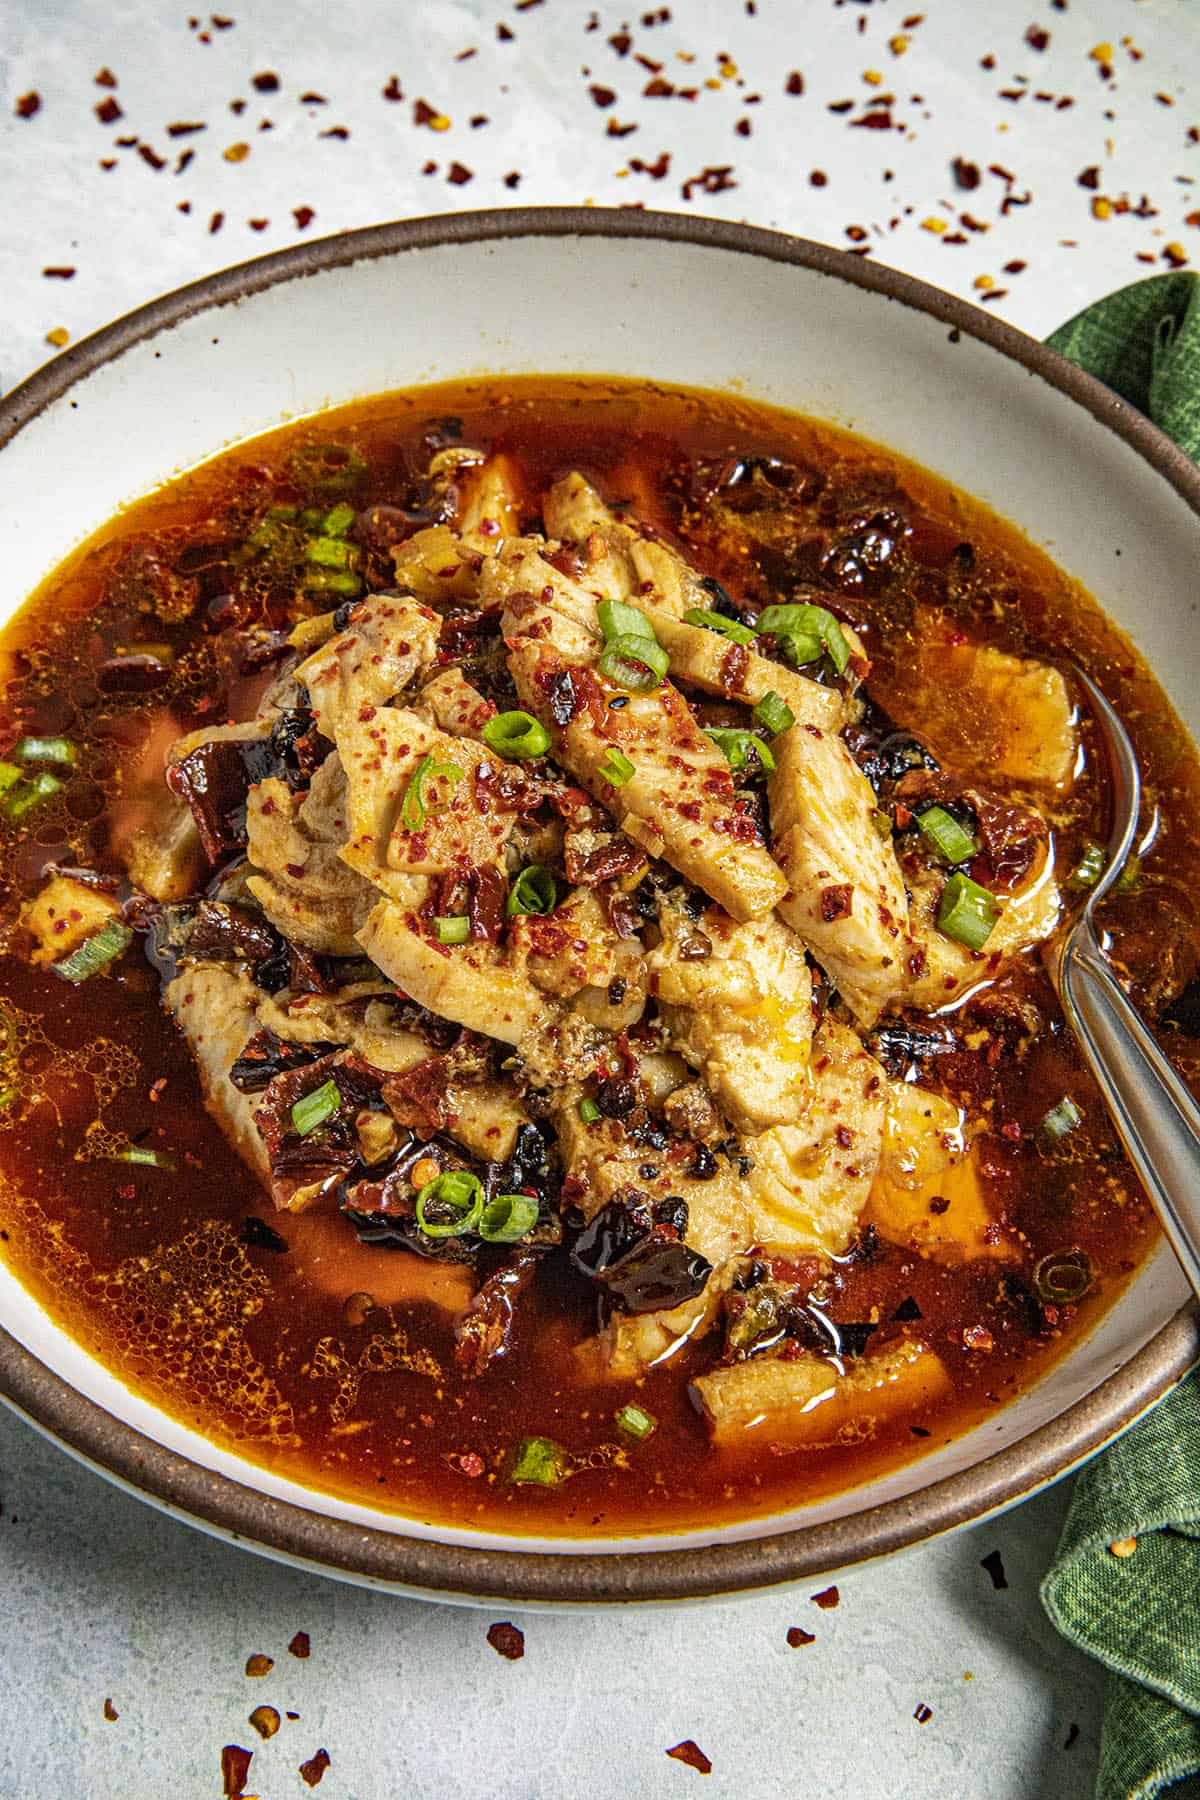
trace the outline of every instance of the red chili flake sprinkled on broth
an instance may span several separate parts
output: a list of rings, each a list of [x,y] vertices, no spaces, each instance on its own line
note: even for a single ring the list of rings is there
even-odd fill
[[[510,1622],[497,1622],[490,1626],[486,1634],[487,1642],[502,1658],[512,1661],[523,1659],[525,1641],[523,1631]]]
[[[687,1739],[666,1750],[667,1756],[687,1765],[703,1775],[711,1774],[713,1764],[694,1740]]]

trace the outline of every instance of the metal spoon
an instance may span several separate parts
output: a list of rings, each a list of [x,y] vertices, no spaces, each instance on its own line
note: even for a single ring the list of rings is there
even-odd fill
[[[1200,1108],[1163,1054],[1117,980],[1102,951],[1094,927],[1094,910],[1116,883],[1137,832],[1142,784],[1133,746],[1119,717],[1095,682],[1076,665],[1072,671],[1086,693],[1105,742],[1113,788],[1113,822],[1104,873],[1051,960],[1050,971],[1068,1021],[1101,1092],[1125,1150],[1157,1212],[1158,1218],[1195,1292],[1200,1296]]]

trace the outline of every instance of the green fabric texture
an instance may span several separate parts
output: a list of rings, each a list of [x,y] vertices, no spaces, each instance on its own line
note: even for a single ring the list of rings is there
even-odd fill
[[[1103,1663],[1110,1670],[1095,1800],[1200,1800],[1200,1375],[1193,1374],[1080,1474],[1055,1559],[1041,1587],[1043,1604],[1052,1622],[1067,1640]],[[1200,276],[1181,272],[1139,281],[1085,310],[1047,338],[1049,345],[1103,381],[1150,418],[1194,459],[1200,462]],[[1130,1537],[1138,1539],[1134,1554],[1117,1558],[1108,1546]]]

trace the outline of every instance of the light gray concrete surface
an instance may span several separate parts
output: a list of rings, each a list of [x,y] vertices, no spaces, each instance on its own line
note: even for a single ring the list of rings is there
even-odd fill
[[[585,201],[710,212],[853,246],[951,289],[1040,334],[1097,296],[1199,251],[1200,25],[1185,0],[916,0],[676,0],[669,10],[582,0],[391,0],[228,0],[227,25],[162,0],[8,0],[0,19],[0,387],[10,387],[52,353],[46,333],[61,326],[76,340],[133,305],[232,261],[348,226],[466,206]],[[1080,1800],[1091,1791],[1103,1684],[1095,1668],[1062,1647],[1041,1616],[1035,1595],[1067,1502],[1062,1488],[997,1521],[853,1578],[834,1613],[816,1609],[807,1590],[688,1611],[526,1619],[525,1659],[502,1662],[484,1638],[493,1616],[397,1601],[272,1566],[152,1514],[4,1415],[0,1418],[1,1800],[216,1800],[224,1743],[256,1750],[247,1791],[268,1800],[309,1793],[298,1764],[327,1747],[322,1800],[490,1794],[495,1800],[675,1794],[823,1800]],[[300,1713],[264,1745],[246,1722],[258,1703]],[[665,1758],[665,1748],[692,1737],[714,1762],[710,1778]],[[1010,1585],[996,1592],[979,1559],[999,1548]],[[889,94],[890,130],[855,125]],[[441,132],[413,118],[420,99],[451,121]],[[954,157],[979,167],[977,187],[955,184]],[[255,1651],[276,1659],[261,1681],[242,1672]],[[286,1652],[297,1629],[312,1635],[307,1663]],[[657,74],[695,99],[644,93]],[[791,1624],[816,1633],[812,1646],[788,1648]],[[40,109],[18,118],[17,99],[34,90]],[[123,113],[107,124],[93,110],[109,98]]]

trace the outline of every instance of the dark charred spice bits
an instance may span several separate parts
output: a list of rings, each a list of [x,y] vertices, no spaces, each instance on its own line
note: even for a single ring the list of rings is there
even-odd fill
[[[304,1631],[298,1631],[292,1638],[287,1647],[289,1652],[292,1656],[302,1660],[308,1659],[311,1653],[310,1635]]]
[[[933,1716],[933,1711],[926,1703],[919,1703],[914,1711],[913,1716],[917,1723],[922,1725],[928,1722]]]
[[[808,1645],[816,1641],[815,1634],[808,1632],[796,1625],[787,1629],[786,1640],[790,1648],[796,1648]]]
[[[106,1697],[103,1704],[103,1716],[106,1721],[110,1722],[114,1722],[119,1718],[119,1714],[113,1703],[111,1697]]]
[[[840,1595],[838,1586],[834,1585],[810,1597],[814,1603],[823,1610],[832,1610],[838,1608],[840,1601]]]
[[[522,1659],[524,1655],[524,1632],[508,1621],[495,1623],[489,1627],[486,1636],[488,1644],[501,1656],[507,1660],[514,1661]]]
[[[226,1800],[243,1800],[253,1753],[240,1746],[231,1744],[223,1747],[221,1753],[222,1792]]]
[[[1006,1589],[1009,1585],[1000,1551],[996,1549],[989,1553],[981,1559],[981,1566],[990,1576],[994,1589],[999,1590]]]
[[[330,1765],[331,1760],[327,1751],[320,1747],[311,1758],[299,1766],[299,1773],[308,1787],[314,1788],[319,1784]]]
[[[14,109],[16,116],[25,119],[33,117],[40,109],[42,104],[40,95],[35,91],[30,91],[17,98]]]
[[[693,1740],[685,1740],[666,1750],[666,1755],[691,1767],[703,1775],[711,1774],[712,1762]]]

